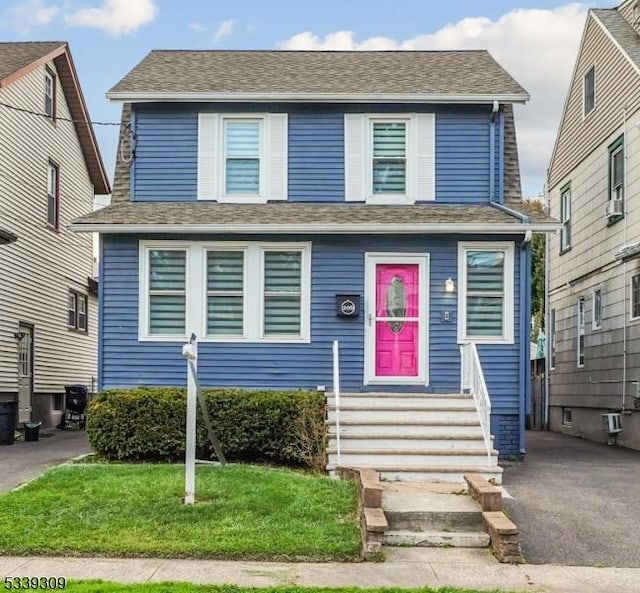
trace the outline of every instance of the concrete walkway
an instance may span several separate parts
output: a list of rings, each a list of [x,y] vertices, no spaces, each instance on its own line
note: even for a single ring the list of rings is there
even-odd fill
[[[485,550],[427,548],[421,549],[395,549],[386,549],[387,561],[383,563],[284,563],[154,559],[137,559],[0,557],[0,580],[7,576],[63,576],[70,579],[101,579],[119,582],[144,582],[185,581],[197,583],[230,583],[253,587],[294,585],[332,587],[354,586],[367,587],[432,587],[455,586],[463,588],[492,589],[553,593],[637,593],[640,589],[640,569],[569,567],[546,565],[501,565]]]

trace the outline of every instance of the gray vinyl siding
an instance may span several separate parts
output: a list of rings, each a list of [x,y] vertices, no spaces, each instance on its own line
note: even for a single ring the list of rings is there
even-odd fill
[[[615,46],[592,16],[587,19],[586,29],[582,46],[559,131],[557,140],[549,170],[548,187],[554,188],[581,162],[593,151],[602,145],[613,129],[622,123],[624,107],[627,106],[627,117],[631,117],[640,107],[640,77],[629,61]],[[595,109],[583,118],[583,77],[594,64],[596,74]]]
[[[0,219],[3,227],[19,235],[17,243],[0,248],[0,392],[15,392],[17,388],[17,344],[14,336],[20,320],[34,324],[34,392],[62,392],[64,384],[81,383],[89,385],[96,374],[97,342],[97,298],[88,298],[88,334],[69,331],[67,327],[68,294],[71,289],[87,295],[87,278],[93,276],[93,252],[91,235],[71,233],[66,226],[74,219],[92,210],[94,192],[73,123],[58,120],[55,124],[45,118],[0,108]],[[0,91],[0,101],[40,113],[44,108],[44,65]],[[59,233],[47,228],[47,167],[49,158],[60,166],[60,200]],[[57,115],[66,118],[71,117],[57,77]]]
[[[640,22],[634,22],[633,17],[633,7],[637,0],[627,0],[619,6],[618,10],[623,17],[634,27],[634,29],[640,33]]]

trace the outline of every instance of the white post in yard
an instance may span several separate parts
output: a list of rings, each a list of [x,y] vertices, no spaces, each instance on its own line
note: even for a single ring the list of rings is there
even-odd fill
[[[189,342],[183,346],[183,356],[185,357],[187,365],[187,405],[186,428],[185,469],[185,488],[184,505],[193,505],[195,501],[195,455],[196,433],[197,387],[195,373],[197,366],[197,352],[196,337],[193,333]]]

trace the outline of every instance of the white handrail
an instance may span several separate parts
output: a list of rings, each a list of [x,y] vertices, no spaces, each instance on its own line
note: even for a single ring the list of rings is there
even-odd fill
[[[488,458],[488,468],[491,464],[491,454],[492,450],[490,428],[491,404],[482,368],[475,343],[473,342],[467,342],[460,345],[461,357],[461,390],[463,393],[467,390],[473,395],[474,401],[480,420],[482,432]]]
[[[339,359],[339,344],[337,340],[333,342],[333,390],[335,401],[335,411],[336,449],[337,465],[340,466],[341,462],[341,452],[340,429],[340,382]]]

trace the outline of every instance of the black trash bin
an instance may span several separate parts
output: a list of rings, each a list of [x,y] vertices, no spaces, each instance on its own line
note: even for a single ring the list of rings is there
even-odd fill
[[[42,423],[43,422],[25,422],[24,425],[25,431],[24,440],[33,442],[39,440],[39,429]]]
[[[0,444],[13,444],[15,439],[16,417],[18,403],[14,401],[8,401],[4,402],[0,402]]]

